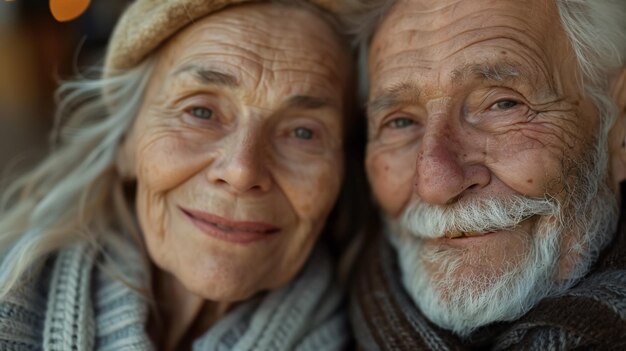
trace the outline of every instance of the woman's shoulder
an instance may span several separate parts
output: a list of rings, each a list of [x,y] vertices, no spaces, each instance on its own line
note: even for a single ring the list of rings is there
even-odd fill
[[[28,350],[39,348],[42,344],[44,327],[48,302],[48,294],[55,259],[54,255],[35,267],[30,268],[27,276],[22,277],[21,282],[12,290],[0,299],[0,350]],[[1,257],[3,262],[5,257]]]
[[[120,281],[103,263],[106,253],[112,254],[116,250],[107,250],[97,245],[85,241],[72,243],[53,253],[26,277],[0,301],[0,350],[24,350],[41,349],[42,345],[65,348],[60,342],[71,340],[85,349],[94,349],[97,335],[99,342],[120,341],[117,331],[124,328],[127,336],[139,325],[139,331],[144,319],[141,313],[145,314],[146,305],[134,290],[126,288],[126,280]],[[134,342],[142,336],[132,335],[123,341]],[[123,325],[115,325],[114,320],[119,322],[121,314],[125,319]]]

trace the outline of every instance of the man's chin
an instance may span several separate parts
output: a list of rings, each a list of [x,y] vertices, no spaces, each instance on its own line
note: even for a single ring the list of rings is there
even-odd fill
[[[481,254],[475,250],[457,246],[443,245],[437,241],[413,239],[396,242],[405,288],[415,303],[426,317],[434,323],[463,337],[468,335],[476,329],[493,322],[515,320],[525,313],[541,298],[545,296],[550,288],[550,278],[556,255],[531,252],[531,246],[522,254],[505,256],[508,260],[494,264],[486,251]]]

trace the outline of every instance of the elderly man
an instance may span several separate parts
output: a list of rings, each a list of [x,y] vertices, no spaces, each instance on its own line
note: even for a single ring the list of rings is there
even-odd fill
[[[626,177],[626,0],[407,0],[375,1],[360,1],[362,44],[368,85],[367,94],[368,141],[366,167],[373,192],[385,218],[385,238],[366,252],[353,292],[352,320],[359,346],[365,350],[476,349],[626,349],[626,237],[620,228],[620,184]]]

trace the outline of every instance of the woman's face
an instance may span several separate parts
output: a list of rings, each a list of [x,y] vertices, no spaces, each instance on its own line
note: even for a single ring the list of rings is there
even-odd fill
[[[233,7],[200,20],[173,38],[161,50],[140,112],[121,150],[118,163],[131,170],[137,180],[136,210],[151,259],[159,268],[172,274],[192,293],[215,301],[235,301],[247,298],[261,290],[276,288],[291,279],[305,262],[338,195],[343,174],[343,118],[350,67],[349,55],[331,28],[314,14],[307,11],[273,4],[253,4]]]

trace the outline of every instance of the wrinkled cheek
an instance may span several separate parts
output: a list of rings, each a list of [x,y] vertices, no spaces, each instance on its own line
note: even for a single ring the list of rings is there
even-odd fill
[[[494,175],[519,194],[532,197],[542,197],[547,194],[554,196],[561,193],[565,183],[564,175],[568,173],[568,165],[574,165],[570,157],[576,157],[576,153],[570,153],[562,147],[553,143],[548,145],[528,137],[527,133],[518,132],[512,135],[507,139],[500,140],[496,139],[491,143],[492,147],[487,152],[489,166]]]
[[[555,162],[551,157],[536,156],[525,159],[524,162],[516,162],[515,159],[491,166],[490,169],[495,177],[512,189],[518,194],[525,196],[536,198],[540,198],[548,194],[554,195],[559,193],[563,189],[562,179],[562,174],[558,168],[553,166]]]
[[[301,207],[301,211],[305,217],[311,218],[315,222],[325,220],[325,217],[330,213],[336,202],[340,191],[341,181],[341,177],[338,169],[324,168],[319,172],[317,177],[309,181],[310,185],[306,195],[302,197]]]
[[[173,188],[181,184],[195,174],[201,171],[206,166],[207,160],[207,152],[203,152],[195,147],[189,142],[175,135],[169,135],[155,140],[146,142],[137,154],[138,166],[137,175],[143,181],[144,185],[152,191],[159,191],[163,192]]]
[[[137,214],[143,237],[148,247],[149,252],[152,259],[158,262],[162,262],[166,255],[165,249],[168,236],[167,232],[169,220],[167,210],[167,206],[164,195],[153,193],[139,182],[137,193],[136,206]]]
[[[412,197],[413,189],[412,182],[414,178],[415,168],[415,161],[394,153],[387,153],[383,154],[372,151],[368,151],[366,162],[366,168],[369,182],[371,187],[378,202],[386,214],[395,218],[400,215],[405,206]]]

